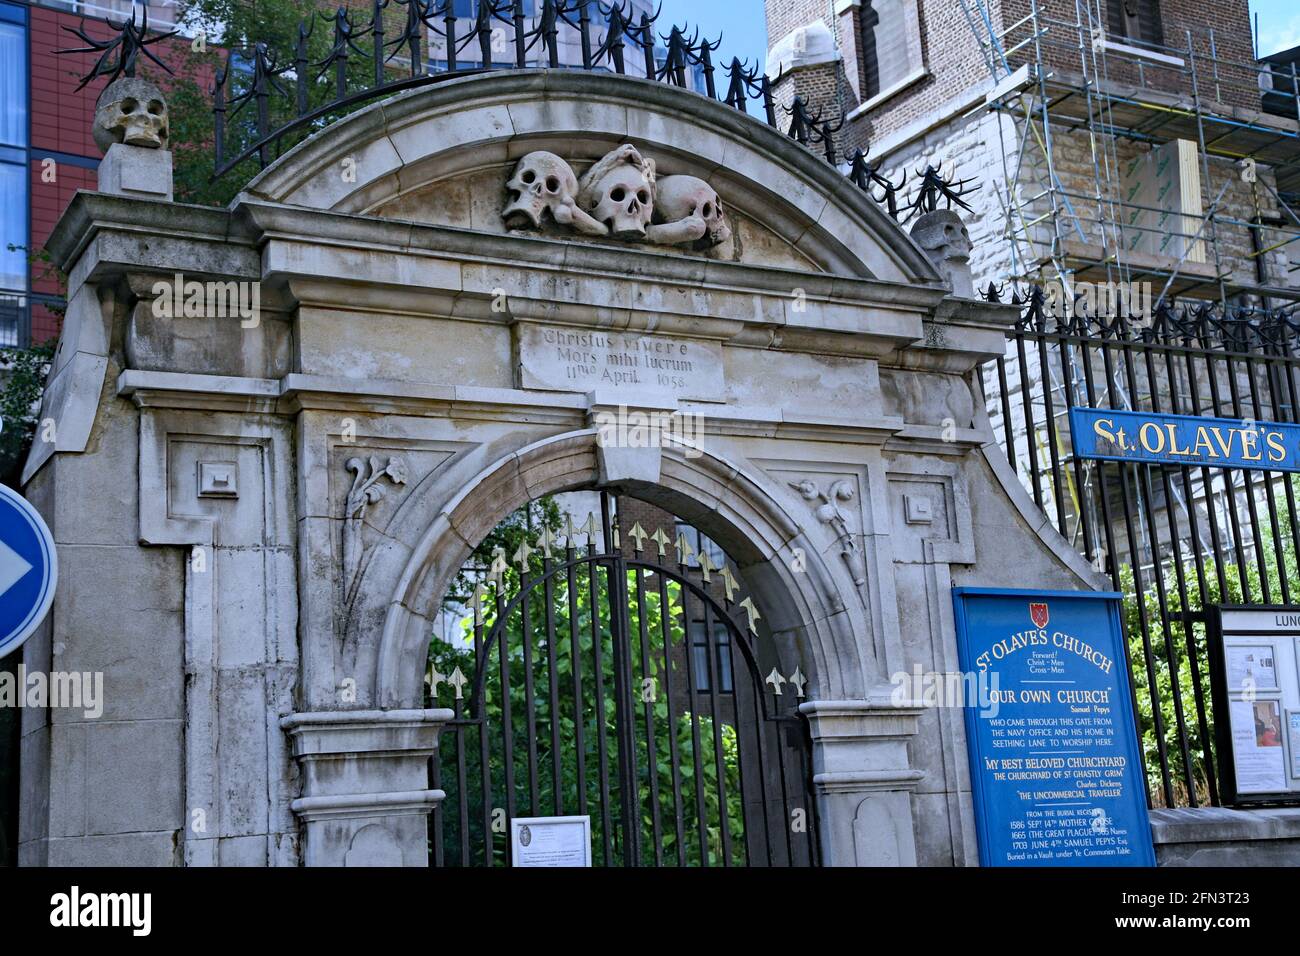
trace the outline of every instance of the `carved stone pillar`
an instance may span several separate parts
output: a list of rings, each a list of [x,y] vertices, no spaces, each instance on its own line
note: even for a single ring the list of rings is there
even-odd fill
[[[824,866],[915,866],[917,862],[910,795],[925,774],[909,766],[907,740],[916,733],[919,708],[897,708],[885,702],[859,701],[811,701],[800,706],[809,719],[813,748],[814,786],[818,801],[818,819]]]
[[[303,795],[291,802],[291,809],[304,825],[302,860],[308,866],[427,866],[427,815],[446,794],[428,787],[428,758],[436,754],[439,730],[454,714],[449,709],[299,713],[283,717],[280,724],[289,736],[301,770]]]

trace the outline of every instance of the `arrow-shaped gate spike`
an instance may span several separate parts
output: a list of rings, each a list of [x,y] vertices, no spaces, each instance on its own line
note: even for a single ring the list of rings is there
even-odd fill
[[[476,626],[481,626],[484,620],[483,609],[483,599],[487,593],[487,589],[482,582],[476,584],[472,597],[470,598],[469,605],[474,611],[474,620]]]
[[[493,558],[488,577],[499,586],[502,582],[504,574],[508,568],[505,549],[498,545],[493,552]]]
[[[707,551],[702,550],[699,555],[698,560],[698,564],[701,570],[703,582],[707,584],[711,582],[711,572],[720,570],[711,560]]]
[[[720,571],[723,583],[726,601],[730,602],[734,599],[734,595],[739,587],[738,582],[730,570],[729,566],[724,563]]]
[[[596,530],[596,526],[593,512],[589,512],[588,516],[584,524],[577,530],[581,533],[586,534],[588,541],[588,548],[592,547]]]
[[[552,547],[558,543],[553,531],[548,527],[544,528],[540,540],[541,550],[545,559],[551,559],[554,557]]]
[[[468,678],[464,675],[458,665],[447,679],[447,683],[451,684],[455,689],[455,699],[459,700],[463,699],[462,687],[468,682]]]
[[[753,603],[751,598],[747,597],[740,602],[740,607],[747,611],[748,620],[749,631],[757,636],[755,624],[761,618],[761,614],[757,610]]]
[[[612,547],[613,552],[621,549],[619,526],[616,524],[611,527]]]
[[[690,543],[683,532],[679,532],[675,544],[677,555],[678,563],[684,566],[689,565],[689,560],[694,554],[694,550]]]
[[[564,533],[566,540],[566,548],[574,548],[578,530],[575,526],[571,514],[565,514],[565,526]]]
[[[765,683],[772,685],[775,696],[781,696],[782,692],[781,688],[787,681],[774,667],[770,673],[765,679]]]
[[[633,526],[629,532],[629,538],[633,539],[635,551],[639,553],[644,550],[644,544],[645,538],[649,536],[638,520]]]
[[[650,536],[651,540],[655,541],[658,547],[658,556],[664,559],[667,555],[667,547],[671,544],[671,540],[664,532],[662,528],[656,530],[655,534]]]
[[[530,546],[526,538],[523,538],[513,557],[514,562],[520,567],[521,572],[527,573],[529,565],[529,558],[531,554],[535,553],[535,549]]]
[[[795,672],[789,677],[789,682],[795,689],[796,697],[801,699],[805,697],[805,688],[807,681],[797,666]]]
[[[440,684],[446,681],[446,676],[442,674],[437,670],[436,666],[431,664],[429,677],[431,688],[431,695],[435,700],[438,695]]]

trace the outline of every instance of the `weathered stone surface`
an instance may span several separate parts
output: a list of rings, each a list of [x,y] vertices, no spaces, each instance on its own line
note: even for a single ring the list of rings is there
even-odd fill
[[[969,371],[1000,348],[1006,310],[948,297],[933,264],[872,201],[804,147],[732,110],[669,87],[612,76],[537,72],[449,80],[355,113],[270,166],[227,211],[80,193],[50,242],[71,276],[69,321],[45,403],[60,436],[28,459],[29,490],[54,527],[65,569],[50,626],[27,645],[31,663],[105,671],[105,717],[24,715],[21,859],[27,862],[130,862],[196,865],[426,865],[428,812],[443,796],[428,785],[427,764],[448,711],[426,709],[424,677],[430,633],[445,589],[471,551],[508,513],[539,495],[608,485],[674,512],[724,546],[753,590],[775,645],[806,673],[823,852],[830,863],[969,865],[975,859],[961,719],[890,700],[890,677],[903,667],[956,668],[949,588],[956,583],[1088,587],[1095,579],[998,464],[991,431],[971,401]],[[583,177],[602,156],[628,142],[694,195],[705,185],[723,199],[732,236],[707,250],[629,245],[548,229],[510,234],[500,216],[507,181],[523,156],[548,150]],[[225,316],[167,321],[150,308],[151,285],[178,272],[259,284],[264,320],[249,329]],[[599,414],[631,408],[691,415],[699,431],[647,448],[599,445]],[[356,181],[338,174],[342,159],[355,161]],[[610,368],[637,378],[604,381]]]

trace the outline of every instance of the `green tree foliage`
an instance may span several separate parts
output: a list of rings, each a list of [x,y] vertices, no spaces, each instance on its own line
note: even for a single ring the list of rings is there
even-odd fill
[[[1200,612],[1212,604],[1262,603],[1265,583],[1271,601],[1280,601],[1285,577],[1288,595],[1300,595],[1300,572],[1293,538],[1284,532],[1293,525],[1288,509],[1279,505],[1281,563],[1271,535],[1265,535],[1264,560],[1222,564],[1222,584],[1211,560],[1206,562],[1204,595],[1200,586],[1194,561],[1188,558],[1180,569],[1169,560],[1160,566],[1168,613],[1161,618],[1159,591],[1149,569],[1144,569],[1142,594],[1138,596],[1132,566],[1121,567],[1121,587],[1125,595],[1124,612],[1132,676],[1138,707],[1137,717],[1145,762],[1154,805],[1163,805],[1158,739],[1164,742],[1176,802],[1185,805],[1193,788],[1201,805],[1209,801],[1209,761],[1215,761],[1215,717],[1210,706],[1209,660],[1204,625],[1197,623],[1189,631],[1182,618],[1183,611]],[[1181,748],[1174,689],[1176,681],[1191,758],[1190,776]],[[1150,661],[1155,677],[1155,691],[1153,695],[1141,622],[1144,608],[1151,648]],[[1198,683],[1204,696],[1208,736],[1202,731],[1196,706]],[[1169,667],[1168,634],[1172,641],[1177,673]],[[1155,715],[1157,706],[1161,724],[1158,738]],[[1197,682],[1193,672],[1192,654],[1195,658]]]
[[[177,201],[224,206],[260,171],[256,158],[249,158],[214,182],[214,130],[211,90],[214,77],[226,66],[226,51],[235,51],[233,78],[227,89],[228,103],[248,88],[252,78],[251,53],[256,43],[264,43],[279,66],[292,65],[300,21],[314,22],[307,42],[308,74],[308,113],[327,104],[336,94],[334,66],[322,67],[334,46],[334,26],[330,19],[340,5],[351,9],[359,33],[370,20],[371,5],[353,0],[342,4],[317,6],[284,0],[184,0],[181,5],[182,20],[196,37],[186,46],[177,48],[175,76],[149,76],[167,91],[171,123],[171,145],[174,155],[174,187]],[[256,102],[249,102],[236,114],[233,103],[228,108],[224,156],[229,160],[256,141]],[[297,117],[296,75],[291,70],[276,79],[285,95],[273,92],[268,101],[271,130]],[[349,49],[346,65],[348,91],[353,93],[373,84],[375,72],[369,36],[357,45],[365,52]],[[334,111],[285,136],[271,152],[271,160],[336,119],[364,105]],[[400,70],[399,55],[388,66]]]

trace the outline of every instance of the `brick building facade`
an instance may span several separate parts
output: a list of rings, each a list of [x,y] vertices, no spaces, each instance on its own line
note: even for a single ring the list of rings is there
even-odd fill
[[[69,30],[76,27],[97,40],[113,35],[109,21],[119,22],[131,13],[132,3],[106,0],[98,4],[69,4],[0,0],[0,34],[9,68],[0,73],[0,106],[11,120],[0,130],[0,175],[8,168],[12,174],[3,177],[4,198],[0,221],[0,251],[9,253],[0,281],[0,343],[25,345],[47,342],[58,336],[62,295],[60,279],[40,254],[52,229],[77,189],[96,189],[100,152],[91,135],[96,100],[103,87],[102,80],[77,89],[81,78],[96,62],[93,54],[58,56],[54,51],[84,46]],[[150,31],[173,29],[175,4],[170,1],[148,4]]]

